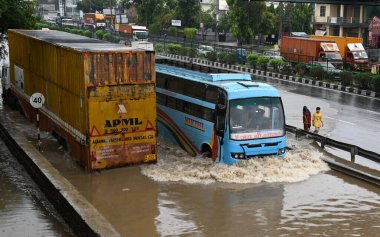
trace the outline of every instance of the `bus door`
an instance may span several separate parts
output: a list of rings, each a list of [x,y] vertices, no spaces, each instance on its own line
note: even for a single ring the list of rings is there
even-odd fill
[[[212,152],[217,152],[218,155],[219,153],[219,162],[222,156],[222,150],[221,148],[223,144],[223,140],[225,135],[226,119],[227,105],[227,95],[225,91],[220,89],[218,94],[218,99],[216,109],[216,115],[215,130],[219,145],[220,146],[215,146],[219,148],[219,151],[214,151]]]

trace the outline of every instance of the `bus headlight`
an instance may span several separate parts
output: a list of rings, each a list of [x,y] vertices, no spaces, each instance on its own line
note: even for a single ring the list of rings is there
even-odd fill
[[[244,153],[231,153],[231,156],[236,159],[244,159],[245,157]]]
[[[278,155],[281,155],[285,153],[286,149],[287,148],[283,148],[278,150]]]

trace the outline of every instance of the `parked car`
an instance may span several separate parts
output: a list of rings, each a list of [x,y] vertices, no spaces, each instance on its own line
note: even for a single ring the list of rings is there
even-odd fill
[[[199,45],[199,48],[198,46],[197,52],[198,56],[205,56],[209,53],[214,51],[214,48],[212,46],[204,45]]]
[[[280,51],[270,50],[266,51],[265,52],[264,50],[263,55],[271,59],[282,59],[283,61],[283,56],[282,58]]]
[[[342,70],[338,68],[333,64],[329,62],[314,61],[310,61],[306,66],[308,69],[309,70],[313,67],[321,67],[323,71],[333,75],[333,78],[336,79],[340,79],[340,74],[342,71]]]

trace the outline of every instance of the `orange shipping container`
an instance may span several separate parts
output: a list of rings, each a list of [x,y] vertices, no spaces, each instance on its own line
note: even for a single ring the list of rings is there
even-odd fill
[[[130,164],[156,161],[156,110],[154,52],[141,50],[58,31],[8,30],[10,59],[11,93],[16,98],[29,119],[34,120],[36,111],[29,104],[29,98],[33,93],[38,92],[42,93],[46,99],[44,106],[40,111],[40,123],[41,129],[51,131],[58,135],[61,141],[68,145],[74,157],[83,165],[91,170],[115,167]]]
[[[290,61],[303,62],[308,62],[316,60],[318,58],[321,51],[321,43],[333,43],[332,41],[309,38],[299,37],[291,37],[283,36],[281,40],[281,55],[286,59]]]

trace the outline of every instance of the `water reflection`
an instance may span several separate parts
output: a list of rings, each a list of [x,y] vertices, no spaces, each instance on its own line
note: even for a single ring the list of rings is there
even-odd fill
[[[374,192],[364,189],[356,184],[357,180],[352,184],[346,182],[346,176],[344,180],[327,174],[323,174],[316,177],[312,177],[308,181],[294,184],[289,184],[284,187],[284,191],[283,208],[281,212],[281,221],[279,229],[281,232],[281,236],[299,236],[300,231],[305,236],[378,236],[379,226],[377,221],[380,210],[380,200],[378,191]]]

